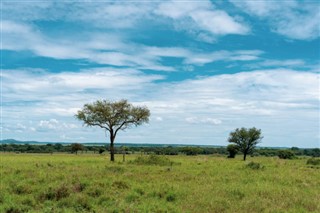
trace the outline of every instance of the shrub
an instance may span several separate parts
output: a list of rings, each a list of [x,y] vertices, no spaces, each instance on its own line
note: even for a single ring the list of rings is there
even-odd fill
[[[247,164],[246,167],[251,169],[256,170],[262,169],[265,167],[259,163],[253,162],[251,162]]]
[[[235,158],[236,155],[238,151],[238,146],[234,144],[230,144],[227,146],[227,150],[229,153],[228,158]]]
[[[295,158],[295,154],[290,150],[282,150],[278,151],[278,157],[281,159],[293,159]]]
[[[173,163],[170,159],[164,156],[153,155],[149,155],[147,156],[140,156],[133,161],[131,162],[133,163],[141,165],[154,165],[167,166],[171,166]]]
[[[307,160],[307,165],[315,165],[315,166],[319,165],[320,167],[320,158],[311,158]]]
[[[171,202],[175,201],[176,200],[176,196],[173,192],[169,192],[166,197],[166,201]]]

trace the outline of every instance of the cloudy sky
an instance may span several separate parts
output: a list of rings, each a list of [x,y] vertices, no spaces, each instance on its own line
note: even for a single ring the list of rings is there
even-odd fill
[[[131,143],[163,143],[227,145],[228,133],[238,127],[256,127],[261,129],[264,137],[261,146],[319,147],[319,92],[320,88],[319,73],[320,44],[319,33],[320,7],[318,1],[205,1],[83,1],[79,2],[69,1],[62,2],[46,1],[1,1],[1,82],[1,139],[8,139],[65,142],[103,142],[107,140],[105,132],[101,129],[83,127],[81,122],[75,119],[74,114],[85,104],[100,99],[118,100],[125,99],[136,105],[146,105],[151,111],[150,123],[118,134],[116,142]]]

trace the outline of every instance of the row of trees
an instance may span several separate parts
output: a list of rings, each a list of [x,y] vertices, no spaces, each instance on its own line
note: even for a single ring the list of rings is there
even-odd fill
[[[232,156],[234,148],[230,150],[230,146],[235,146],[231,144],[226,147],[209,147],[187,146],[167,146],[163,147],[151,146],[146,147],[144,146],[116,146],[114,150],[116,154],[122,154],[124,149],[127,154],[132,154],[139,153],[146,154],[169,155],[176,155],[180,154],[191,155],[210,155],[214,154],[219,155],[227,155],[231,158],[236,156],[234,155],[239,152],[236,148],[236,153]],[[86,145],[78,144],[77,143],[73,144],[65,145],[58,143],[54,144],[39,145],[25,144],[0,144],[0,152],[10,152],[33,153],[54,153],[58,152],[71,153],[87,153],[87,152],[99,154],[106,153],[110,151],[109,146]],[[308,149],[302,149],[295,147],[288,149],[266,148],[260,148],[258,147],[249,155],[254,156],[293,156],[291,155],[300,156],[307,156],[320,157],[320,148]]]

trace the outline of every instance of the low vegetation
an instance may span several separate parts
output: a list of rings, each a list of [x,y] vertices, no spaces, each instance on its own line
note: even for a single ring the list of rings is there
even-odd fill
[[[319,169],[311,168],[309,162],[318,162],[317,159],[300,158],[291,160],[284,160],[277,157],[248,157],[249,164],[243,161],[241,155],[231,160],[225,156],[201,155],[194,156],[178,155],[165,156],[137,154],[126,155],[128,161],[122,162],[120,153],[116,158],[117,162],[110,162],[107,155],[81,153],[73,154],[30,154],[0,153],[0,173],[1,177],[0,188],[0,212],[122,212],[241,212],[320,212],[320,174]]]
[[[279,150],[278,153],[278,157],[281,159],[294,159],[295,157],[295,155],[293,151],[291,150]]]
[[[226,155],[230,154],[230,150],[228,150],[228,147],[184,146],[161,146],[154,145],[144,146],[140,146],[136,144],[131,145],[126,147],[126,154],[142,153],[149,154],[153,153],[159,155],[176,155],[180,154],[191,155]],[[67,145],[59,143],[54,144],[50,143],[42,145],[24,144],[9,144],[0,144],[0,152],[28,153],[54,153],[58,152],[71,153],[76,153],[73,147],[77,147],[76,143]],[[303,156],[320,157],[320,148],[307,149],[303,149],[295,147],[290,148],[292,149],[283,149],[293,152],[295,156]],[[83,153],[94,153],[101,154],[109,150],[109,146],[93,145],[86,144],[76,151]],[[249,154],[252,156],[262,156],[273,157],[279,155],[279,148],[256,148],[253,153]],[[116,154],[123,154],[123,149],[121,144],[115,146],[114,150]],[[229,144],[237,149],[239,148],[233,144]]]
[[[134,164],[143,165],[155,165],[166,166],[170,166],[174,164],[174,162],[169,159],[169,158],[165,156],[161,156],[152,154],[153,155],[140,156],[135,159],[136,160],[130,161],[130,162]]]
[[[307,160],[307,165],[308,165],[312,168],[319,168],[320,170],[320,158],[311,158]]]

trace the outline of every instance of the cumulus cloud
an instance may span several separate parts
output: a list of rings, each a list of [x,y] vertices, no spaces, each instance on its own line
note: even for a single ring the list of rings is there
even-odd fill
[[[276,4],[271,1],[242,1],[230,0],[234,5],[240,8],[245,12],[249,14],[260,18],[267,21],[270,26],[272,31],[276,32],[289,38],[303,40],[312,40],[318,38],[320,34],[320,24],[318,20],[320,19],[319,6],[316,2],[280,1]]]
[[[201,30],[208,32],[212,35],[218,36],[216,35],[239,34],[247,34],[250,32],[250,28],[246,24],[242,23],[234,18],[224,11],[216,9],[213,4],[209,1],[189,2],[186,4],[182,2],[174,1],[169,1],[160,4],[155,13],[170,18],[177,22],[179,28],[186,30],[190,30],[190,26],[194,30],[199,31],[198,35],[203,38],[204,34],[201,33]],[[209,39],[204,38],[205,42]]]
[[[154,118],[150,120],[150,125],[142,127],[119,136],[119,141],[141,142],[142,137],[144,141],[161,142],[162,135],[167,135],[167,143],[195,143],[192,139],[196,134],[201,143],[206,143],[207,138],[216,137],[217,144],[223,144],[225,140],[224,136],[234,128],[244,126],[248,127],[255,126],[261,128],[270,135],[266,140],[268,145],[273,145],[284,137],[298,131],[307,132],[294,140],[299,140],[310,132],[317,132],[318,121],[319,117],[318,111],[319,95],[319,73],[302,72],[286,69],[271,69],[229,74],[219,75],[171,83],[154,83],[154,79],[144,75],[139,76],[138,87],[135,80],[138,73],[134,72],[134,76],[128,75],[128,81],[124,81],[121,87],[117,87],[108,85],[122,76],[112,76],[112,81],[108,80],[106,73],[95,72],[99,78],[106,77],[103,86],[98,86],[100,90],[90,93],[92,83],[76,80],[82,75],[86,76],[86,73],[64,73],[60,74],[44,73],[37,77],[29,72],[20,77],[13,72],[6,72],[3,77],[4,99],[3,112],[5,116],[4,120],[11,123],[5,127],[13,127],[19,123],[25,126],[29,120],[38,121],[36,126],[31,127],[47,129],[48,136],[54,137],[53,133],[57,131],[62,134],[65,129],[69,130],[69,138],[86,137],[81,141],[92,140],[105,141],[105,135],[97,128],[90,129],[73,126],[79,124],[73,117],[74,113],[84,104],[103,97],[115,100],[122,98],[127,98],[136,105],[145,105],[149,107]],[[64,75],[68,76],[68,80],[75,83],[70,84],[58,82],[51,84],[40,82],[57,77],[64,79]],[[34,100],[27,105],[9,105],[9,103],[20,100]],[[27,80],[32,87],[24,87],[21,79]],[[273,130],[275,126],[283,132],[277,132]],[[71,112],[60,112],[64,109]],[[190,124],[195,124],[191,130]],[[175,130],[169,133],[168,129]],[[18,139],[20,134],[16,133]],[[43,91],[51,91],[47,93]]]

